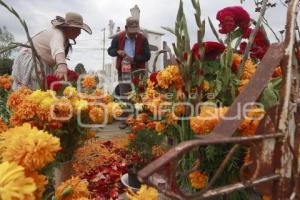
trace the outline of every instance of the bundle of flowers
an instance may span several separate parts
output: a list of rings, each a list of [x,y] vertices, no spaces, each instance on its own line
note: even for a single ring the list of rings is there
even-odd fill
[[[253,30],[250,16],[246,10],[239,6],[228,7],[219,11],[216,17],[220,24],[219,34],[211,22],[210,25],[218,41],[204,41],[205,21],[201,19],[199,1],[192,1],[195,9],[198,29],[197,33],[198,39],[191,49],[189,38],[186,19],[183,9],[183,4],[181,0],[174,31],[170,31],[176,36],[177,41],[174,50],[177,60],[177,65],[166,66],[160,71],[151,74],[147,81],[146,87],[139,102],[142,106],[142,112],[146,113],[136,114],[128,119],[130,144],[137,153],[142,152],[145,147],[141,140],[150,141],[148,145],[159,134],[168,141],[155,144],[161,147],[167,144],[169,148],[183,141],[195,139],[198,135],[209,134],[220,121],[237,96],[242,93],[244,88],[250,81],[269,46],[269,41],[262,25],[255,36],[249,55],[245,55],[245,45],[248,45],[250,34]],[[193,192],[204,188],[231,148],[231,145],[208,145],[184,154],[177,164],[178,170],[182,172],[190,170],[200,158],[200,166],[188,175],[177,175],[177,181],[183,190]],[[238,129],[233,135],[238,136],[252,136],[256,134],[256,130],[267,109],[279,102],[279,89],[281,81],[281,68],[278,66],[258,101],[244,109],[240,117],[243,119]],[[247,148],[240,148],[226,167],[225,172],[217,181],[216,186],[232,183],[239,179],[239,171],[242,166],[247,155]],[[247,192],[243,191],[227,195],[229,199],[235,195],[242,199],[247,198]]]
[[[0,166],[0,189],[1,191],[0,198],[9,200],[18,199],[20,200],[25,199],[41,199],[48,181],[46,176],[40,174],[40,170],[55,160],[56,153],[61,149],[60,145],[59,138],[53,136],[46,132],[33,127],[29,124],[26,123],[21,126],[8,129],[0,134],[0,157],[1,161]]]
[[[80,177],[88,182],[88,189],[90,192],[91,198],[99,199],[117,199],[120,193],[121,193],[125,190],[120,181],[121,176],[127,172],[127,167],[133,158],[133,157],[126,148],[127,143],[127,139],[116,138],[108,141],[98,140],[92,140],[88,141],[80,148],[77,151],[74,158],[73,167],[75,171],[75,175]]]

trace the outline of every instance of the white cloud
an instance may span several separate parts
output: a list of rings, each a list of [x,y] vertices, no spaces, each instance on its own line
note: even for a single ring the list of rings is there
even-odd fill
[[[130,14],[129,9],[137,4],[141,11],[141,19],[140,23],[142,27],[153,30],[166,33],[165,40],[169,43],[176,40],[174,37],[160,28],[160,26],[164,26],[173,27],[175,22],[179,1],[177,0],[87,0],[83,1],[77,0],[67,0],[63,1],[59,0],[6,0],[5,2],[15,8],[18,12],[26,21],[30,30],[30,34],[33,35],[42,30],[51,26],[50,21],[57,15],[64,16],[64,13],[71,11],[79,12],[83,15],[84,19],[91,27],[93,31],[93,35],[89,35],[84,32],[79,36],[77,44],[72,52],[70,66],[72,68],[79,62],[83,62],[88,69],[92,70],[100,69],[102,65],[102,53],[100,49],[102,46],[102,40],[103,34],[100,29],[108,26],[108,22],[111,18],[115,22],[116,26],[120,26],[123,30],[125,21]],[[215,18],[217,11],[227,6],[240,5],[240,0],[200,0],[203,18],[209,16],[217,28],[218,22]],[[0,7],[0,26],[4,25],[15,35],[16,41],[22,42],[26,42],[26,38],[23,30],[16,18],[2,7]],[[269,9],[267,16],[271,25],[277,32],[284,27],[286,15],[286,10],[281,7]],[[184,9],[186,14],[192,42],[196,40],[196,26],[193,14],[194,12],[190,0],[184,0]],[[246,1],[242,6],[247,9],[253,18],[257,19],[257,13],[254,13],[254,1]],[[206,37],[207,40],[215,40],[207,22],[206,27],[207,32]],[[110,62],[110,57],[106,54],[106,60]],[[109,45],[109,39],[106,42],[106,49]]]

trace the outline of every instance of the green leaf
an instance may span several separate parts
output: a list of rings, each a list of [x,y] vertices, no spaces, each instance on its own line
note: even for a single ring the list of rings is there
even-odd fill
[[[269,84],[268,85],[264,90],[260,99],[260,102],[265,106],[265,110],[266,109],[270,108],[275,105],[278,101],[279,100],[275,90],[272,86],[273,85]]]
[[[216,30],[210,18],[211,17],[208,17],[208,21],[211,28],[213,32],[213,33],[218,41],[223,44],[223,42],[220,38],[217,31]]]

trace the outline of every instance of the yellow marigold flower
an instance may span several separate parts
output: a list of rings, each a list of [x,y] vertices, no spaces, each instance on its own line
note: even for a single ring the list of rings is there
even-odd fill
[[[34,193],[34,194],[36,198],[37,199],[41,199],[42,196],[45,190],[45,186],[47,183],[48,182],[46,176],[38,174],[36,171],[32,171],[34,172],[26,172],[26,176],[29,177],[30,177],[34,180],[36,187],[37,185],[37,189]]]
[[[130,190],[126,193],[129,200],[159,200],[159,196],[158,192],[155,188],[147,186],[148,185],[142,185],[140,189],[140,190],[135,193]]]
[[[71,103],[74,108],[75,111],[82,110],[86,110],[88,107],[88,102],[85,100],[81,99],[77,99],[72,101],[71,99]]]
[[[12,85],[13,80],[11,76],[7,74],[6,74],[2,76],[0,76],[0,88],[3,88],[7,90],[10,90]]]
[[[78,177],[72,177],[72,178],[62,183],[56,188],[55,192],[55,196],[57,199],[66,200],[72,200],[82,198],[89,198],[88,183],[83,181]]]
[[[161,133],[165,128],[165,124],[160,122],[155,122],[155,130],[158,134],[162,134]]]
[[[243,71],[243,73],[241,77],[241,79],[251,79],[256,70],[256,65],[249,59],[248,59],[245,64]]]
[[[15,163],[4,162],[0,164],[0,199],[3,200],[24,200],[22,199],[34,200],[34,192],[35,192],[37,188],[35,184],[33,179],[25,176],[24,168],[21,166],[19,166]]]
[[[173,83],[176,87],[176,89],[181,89],[183,82],[180,71],[178,66],[174,65],[170,65],[172,66],[168,66],[164,69],[159,72],[158,71],[157,78],[158,84],[161,88],[166,89],[168,89]]]
[[[251,80],[247,79],[242,79],[244,80],[240,80],[240,84],[238,89],[238,93],[241,93],[245,87],[249,82]]]
[[[121,104],[119,104],[115,102],[111,102],[107,104],[107,107],[109,115],[110,116],[114,117],[112,118],[120,117],[122,115],[123,111],[120,105]]]
[[[210,88],[209,82],[205,80],[204,80],[202,84],[202,87],[204,91],[208,91]]]
[[[204,174],[199,171],[195,171],[191,173],[190,172],[189,176],[192,187],[197,189],[201,189],[205,187],[207,180],[207,175]]]
[[[42,100],[43,101],[46,98],[54,98],[56,94],[55,95],[55,91],[49,90],[45,92],[46,91],[37,90],[35,91],[33,91],[33,93],[27,96],[26,99],[31,101],[37,104],[40,104]]]
[[[77,89],[71,86],[68,86],[64,89],[63,94],[66,98],[71,98],[78,97]]]
[[[84,76],[84,77],[82,81],[82,84],[83,88],[89,89],[96,88],[97,83],[95,77],[92,75],[88,75]]]
[[[205,134],[210,133],[213,129],[219,122],[221,117],[226,113],[228,109],[227,107],[219,108],[208,106],[203,106],[202,108],[201,106],[201,111],[199,116],[193,117],[190,120],[190,125],[195,134]]]
[[[59,139],[43,131],[31,126],[27,123],[21,125],[23,126],[8,129],[8,130],[0,135],[3,137],[3,143],[0,144],[3,148],[2,157],[3,161],[15,162],[20,165],[24,167],[28,171],[36,170],[40,169],[45,166],[49,163],[55,160],[55,156],[57,152],[61,149]]]
[[[7,130],[8,128],[6,124],[0,116],[0,133],[1,133]]]
[[[89,118],[90,118],[92,122],[97,123],[102,123],[104,120],[105,114],[103,108],[99,107],[93,107],[89,112]]]
[[[7,103],[8,107],[10,107],[14,113],[15,110],[21,103],[25,98],[25,96],[27,96],[33,92],[28,88],[24,86],[15,91],[10,94],[8,98]]]

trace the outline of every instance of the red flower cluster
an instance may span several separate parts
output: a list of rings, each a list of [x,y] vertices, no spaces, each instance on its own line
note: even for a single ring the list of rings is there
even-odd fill
[[[67,73],[68,81],[75,82],[76,82],[79,76],[80,75],[76,72],[72,70],[69,70],[69,68]]]
[[[205,58],[211,60],[212,60],[216,59],[219,55],[223,53],[225,49],[225,46],[223,44],[216,42],[208,41],[203,43],[205,51]],[[197,43],[196,42],[192,48],[192,54],[194,59],[198,58],[199,60],[201,56],[199,53],[199,44]]]
[[[250,17],[247,11],[242,8],[243,7],[238,6],[234,6],[232,7],[227,7],[223,9],[218,12],[216,17],[220,22],[219,26],[220,26],[219,32],[223,34],[226,34],[230,32],[235,30],[238,26],[239,27],[244,31],[246,31],[250,24]]]
[[[262,59],[269,47],[269,42],[266,37],[263,31],[259,29],[253,42],[253,44],[250,50],[250,57],[254,59]],[[247,43],[246,42],[242,42],[240,45],[240,48],[239,53],[243,54],[247,45]],[[243,35],[244,38],[249,38],[250,34],[252,30],[251,28],[248,28],[246,32]]]
[[[48,88],[54,90],[54,91],[58,91],[62,85],[60,82],[60,78],[59,80],[55,75],[48,75],[46,78]]]
[[[158,83],[157,76],[158,72],[153,72],[150,76],[150,81],[155,84],[154,85],[155,87]]]

